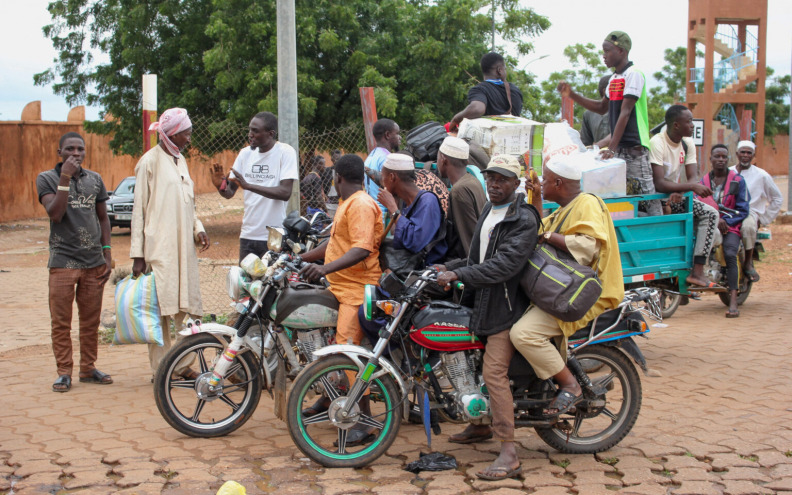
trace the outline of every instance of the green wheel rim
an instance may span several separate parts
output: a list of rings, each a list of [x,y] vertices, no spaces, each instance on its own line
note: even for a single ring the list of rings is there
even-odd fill
[[[301,410],[297,413],[300,432],[303,438],[314,450],[322,455],[333,459],[342,460],[347,460],[359,458],[373,451],[381,442],[385,432],[388,431],[393,420],[394,412],[391,397],[386,393],[382,393],[387,413],[381,432],[373,442],[364,449],[358,452],[346,454],[339,454],[336,452],[330,451],[316,444],[305,429]],[[321,374],[316,376],[322,376],[334,371],[341,371],[346,370],[357,371],[357,368],[351,365],[338,365],[322,370]],[[313,380],[300,391],[299,399],[299,403],[302,403],[312,384],[317,382]],[[381,380],[378,378],[371,381],[371,385],[376,384],[380,389],[384,391],[385,387]]]

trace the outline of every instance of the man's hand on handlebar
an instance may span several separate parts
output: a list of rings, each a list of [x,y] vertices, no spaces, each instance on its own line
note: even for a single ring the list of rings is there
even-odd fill
[[[298,274],[305,280],[310,281],[318,281],[327,274],[326,270],[324,265],[319,265],[311,263],[304,265]]]
[[[451,283],[458,280],[457,274],[452,271],[442,271],[437,278],[437,284],[442,287],[446,290],[451,290]]]

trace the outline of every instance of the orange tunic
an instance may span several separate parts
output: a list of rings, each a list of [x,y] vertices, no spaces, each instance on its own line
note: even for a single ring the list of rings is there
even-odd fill
[[[341,202],[335,215],[330,237],[325,255],[325,264],[336,260],[353,248],[360,248],[370,251],[369,256],[361,262],[351,267],[327,275],[327,279],[330,284],[330,290],[341,304],[361,305],[364,300],[364,284],[377,284],[381,273],[379,262],[379,247],[383,232],[382,214],[377,204],[365,191],[361,190]]]

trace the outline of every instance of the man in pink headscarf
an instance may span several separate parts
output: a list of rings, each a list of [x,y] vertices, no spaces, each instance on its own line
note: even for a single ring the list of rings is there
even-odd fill
[[[201,244],[201,253],[209,248],[209,239],[202,224],[195,214],[194,188],[185,159],[181,152],[191,141],[192,125],[185,109],[173,108],[166,111],[149,129],[158,131],[160,143],[142,156],[135,168],[136,181],[131,229],[131,241],[130,256],[133,260],[133,276],[153,271],[162,320],[164,346],[149,344],[150,369],[155,373],[160,361],[171,347],[170,326],[172,321],[178,333],[187,315],[200,316],[202,312],[196,244]],[[192,370],[185,368],[179,372],[191,379]]]

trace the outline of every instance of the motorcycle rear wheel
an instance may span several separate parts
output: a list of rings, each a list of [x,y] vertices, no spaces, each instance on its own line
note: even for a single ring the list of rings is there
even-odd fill
[[[680,305],[682,298],[681,294],[675,294],[664,291],[662,291],[661,296],[661,311],[663,319],[669,318],[676,312]]]
[[[208,438],[227,435],[241,427],[251,417],[259,402],[262,388],[262,372],[258,369],[260,365],[253,352],[238,353],[221,383],[220,391],[211,392],[206,389],[213,364],[224,351],[224,345],[210,334],[197,334],[186,338],[174,346],[163,359],[154,378],[154,392],[156,405],[165,421],[179,432],[192,437]],[[186,374],[185,369],[198,374],[196,379],[180,376]]]
[[[324,467],[337,468],[341,467],[354,468],[366,466],[382,456],[395,440],[400,427],[403,408],[397,386],[392,377],[386,374],[372,380],[370,399],[372,415],[365,418],[374,429],[372,442],[362,446],[346,447],[346,439],[351,423],[345,423],[341,429],[332,421],[339,419],[329,413],[336,407],[337,401],[343,401],[348,389],[343,371],[348,370],[358,373],[358,367],[351,359],[343,355],[330,355],[313,362],[306,367],[295,380],[289,395],[287,411],[289,432],[296,446],[307,456]],[[306,418],[302,414],[302,410],[312,404],[315,399],[315,393],[328,388],[333,401],[329,411]],[[334,445],[334,441],[343,446],[342,450]]]
[[[742,286],[738,291],[737,300],[737,305],[742,305],[746,301],[750,294],[752,286],[752,281],[748,279]],[[717,293],[722,303],[728,307],[730,304],[730,295],[728,291]]]
[[[585,406],[575,408],[568,414],[561,415],[557,424],[553,427],[539,427],[535,429],[540,438],[554,448],[564,453],[589,454],[600,452],[608,449],[619,443],[629,432],[637,420],[641,406],[642,396],[642,389],[639,375],[634,365],[624,353],[613,347],[601,345],[594,345],[585,348],[575,354],[579,361],[589,363],[588,369],[593,369],[589,376],[594,384],[605,381],[612,377],[607,393],[604,407],[589,408]]]

